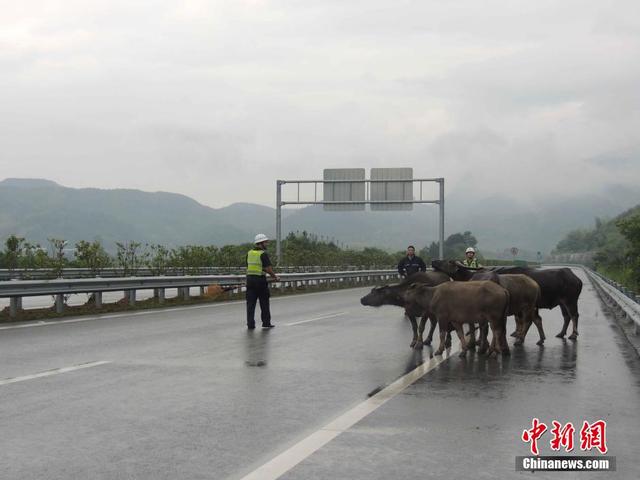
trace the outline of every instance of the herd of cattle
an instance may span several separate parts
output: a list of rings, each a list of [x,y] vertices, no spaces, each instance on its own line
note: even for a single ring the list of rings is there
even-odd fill
[[[412,348],[420,349],[431,344],[436,323],[439,327],[440,343],[434,355],[441,355],[451,344],[451,332],[455,330],[461,342],[461,356],[465,356],[468,349],[476,346],[475,324],[479,326],[479,352],[510,354],[506,336],[506,323],[508,315],[516,318],[516,329],[511,335],[516,338],[515,345],[522,344],[532,323],[536,326],[540,337],[537,345],[543,345],[545,337],[539,312],[539,308],[552,309],[559,305],[565,322],[557,337],[564,338],[571,320],[572,332],[569,338],[575,340],[578,335],[578,299],[582,289],[582,282],[569,268],[541,269],[522,267],[502,267],[473,269],[455,261],[437,260],[432,262],[433,271],[415,273],[397,284],[373,288],[370,293],[361,299],[361,304],[369,306],[394,305],[404,307],[406,316],[410,319],[413,331]],[[427,321],[431,321],[429,333],[423,341],[423,335]],[[463,324],[469,324],[469,341],[465,337]],[[489,327],[493,333],[490,345],[487,338]],[[420,318],[419,326],[416,318]]]

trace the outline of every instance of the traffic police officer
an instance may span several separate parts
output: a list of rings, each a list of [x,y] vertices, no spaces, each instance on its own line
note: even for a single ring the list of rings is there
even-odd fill
[[[269,238],[263,234],[256,234],[254,241],[255,247],[247,253],[246,303],[247,309],[247,328],[251,330],[255,328],[255,321],[254,317],[257,300],[260,304],[262,325],[263,330],[276,326],[271,323],[270,305],[269,304],[270,293],[266,277],[266,273],[276,281],[279,281],[279,277],[274,273],[270,259],[266,251]]]
[[[407,256],[402,259],[398,264],[398,271],[401,277],[407,277],[417,272],[422,271],[422,272],[426,271],[426,265],[424,261],[419,257],[415,255],[415,247],[410,245],[407,249]]]
[[[471,268],[479,268],[481,267],[475,257],[476,252],[474,248],[470,247],[468,247],[465,252],[465,258],[462,262],[464,266]]]

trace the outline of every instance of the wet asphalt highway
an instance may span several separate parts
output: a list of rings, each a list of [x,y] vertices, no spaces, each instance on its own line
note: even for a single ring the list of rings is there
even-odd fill
[[[422,353],[409,350],[410,326],[397,307],[373,309],[358,304],[366,288],[271,299],[276,330],[244,330],[244,303],[221,304],[117,315],[70,323],[0,330],[0,478],[15,479],[240,479],[430,358],[428,347]],[[577,272],[585,283],[580,302],[580,337],[576,343],[555,338],[562,324],[559,309],[541,312],[548,339],[543,349],[536,346],[537,332],[531,330],[523,348],[512,348],[512,357],[488,360],[471,352],[465,360],[453,355],[283,475],[284,479],[494,478],[640,478],[640,359],[612,319],[606,314],[584,273]],[[549,424],[555,419],[580,426],[584,420],[606,419],[609,454],[617,457],[617,473],[544,473],[514,472],[515,456],[529,453],[519,436],[535,416]],[[541,454],[550,454],[547,435],[540,444]],[[86,367],[64,372],[53,369]]]

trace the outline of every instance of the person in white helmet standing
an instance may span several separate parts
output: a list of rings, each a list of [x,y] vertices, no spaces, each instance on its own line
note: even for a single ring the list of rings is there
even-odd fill
[[[270,305],[269,303],[270,293],[266,277],[267,274],[278,282],[279,277],[274,273],[270,259],[266,251],[269,239],[265,234],[257,234],[254,239],[254,243],[255,247],[247,253],[246,292],[247,322],[247,328],[251,330],[255,329],[255,320],[254,316],[257,302],[260,303],[262,326],[264,330],[276,326],[271,323]]]
[[[474,248],[472,247],[468,247],[465,252],[465,258],[462,263],[467,267],[472,268],[480,268],[481,266],[478,262],[475,256],[476,252]]]

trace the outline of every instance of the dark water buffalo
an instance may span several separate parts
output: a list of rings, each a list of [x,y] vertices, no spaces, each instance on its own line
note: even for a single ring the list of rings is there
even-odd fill
[[[562,339],[566,334],[570,320],[572,324],[572,333],[568,338],[574,340],[578,335],[578,301],[582,288],[582,281],[568,268],[542,269],[536,269],[524,267],[497,267],[491,270],[501,275],[508,274],[522,274],[534,279],[539,286],[541,292],[538,304],[538,308],[551,309],[560,306],[564,321],[562,331],[555,336]]]
[[[436,317],[440,332],[440,343],[435,355],[441,355],[445,347],[445,336],[450,327],[455,328],[461,343],[461,351],[460,356],[465,356],[468,348],[463,329],[464,323],[472,325],[477,323],[481,327],[490,326],[493,333],[489,354],[494,351],[508,355],[509,351],[505,333],[507,312],[509,307],[509,293],[502,287],[491,281],[475,281],[471,282],[452,282],[444,283],[434,287],[418,284],[414,284],[403,293],[406,309],[423,309],[428,311]]]
[[[398,284],[381,286],[373,288],[369,294],[361,298],[361,305],[377,307],[384,305],[393,305],[405,308],[405,313],[411,322],[413,333],[413,337],[410,347],[418,349],[422,349],[423,345],[430,345],[432,340],[436,324],[435,318],[431,316],[431,327],[426,339],[422,339],[427,321],[430,317],[428,312],[419,308],[407,309],[403,298],[403,294],[409,286],[415,283],[430,286],[435,286],[445,282],[450,282],[450,278],[447,275],[440,272],[418,272],[404,279]],[[421,319],[419,327],[417,321],[419,316]]]
[[[542,323],[537,311],[537,306],[541,293],[539,286],[534,280],[524,274],[504,274],[498,275],[496,271],[484,269],[471,269],[458,262],[450,260],[434,260],[431,265],[437,270],[447,274],[455,281],[466,281],[489,280],[496,282],[509,291],[510,297],[509,314],[516,317],[517,328],[513,335],[517,337],[515,344],[522,344],[529,328],[532,323],[536,325],[540,338],[537,344],[542,345],[546,337],[543,330]]]

